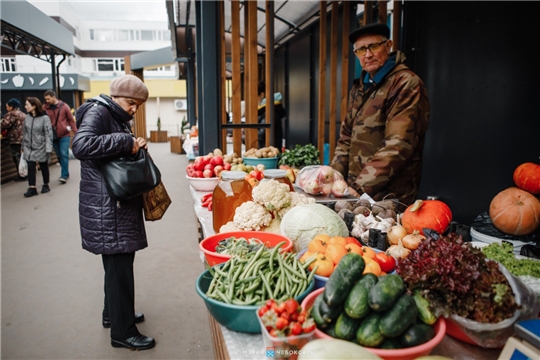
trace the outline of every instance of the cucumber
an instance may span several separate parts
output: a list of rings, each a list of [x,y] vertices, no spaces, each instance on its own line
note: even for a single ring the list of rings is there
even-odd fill
[[[376,284],[370,289],[368,301],[370,308],[375,311],[382,312],[391,308],[397,300],[405,291],[405,284],[401,276],[394,274],[390,274],[380,278]]]
[[[343,306],[341,305],[330,307],[323,299],[320,303],[319,308],[319,312],[325,322],[329,323],[336,319],[341,313],[343,309]]]
[[[415,301],[418,311],[418,316],[420,320],[424,323],[428,325],[433,325],[437,321],[437,317],[430,311],[429,306],[429,302],[422,294],[420,289],[416,288],[413,292],[413,298]]]
[[[399,338],[400,342],[403,348],[415,346],[425,343],[430,340],[435,336],[435,331],[433,327],[429,325],[422,323],[413,323]]]
[[[344,309],[348,316],[355,319],[360,319],[367,315],[371,310],[368,303],[368,299],[369,291],[372,285],[367,281],[363,281],[361,280],[355,284],[349,293],[345,301],[344,305]],[[368,275],[374,275],[372,274],[365,274]]]
[[[365,263],[363,259],[359,254],[353,253],[349,253],[342,257],[342,258],[330,276],[325,286],[323,293],[325,302],[331,307],[342,304],[346,298],[354,284],[361,278],[365,267]]]
[[[335,334],[337,338],[347,340],[351,340],[355,338],[357,329],[360,324],[360,320],[354,319],[350,317],[343,311],[337,319],[335,326]]]
[[[335,329],[336,322],[331,322],[333,323],[327,324],[327,328],[324,329],[324,332],[328,335],[334,338],[336,338]]]
[[[382,344],[386,337],[381,333],[380,328],[380,322],[382,315],[381,313],[371,312],[362,320],[360,325],[357,330],[356,334],[356,338],[359,344],[366,347],[377,347]]]
[[[393,307],[383,314],[380,321],[380,331],[387,337],[397,337],[403,333],[415,322],[418,312],[414,299],[409,294],[403,294],[396,302]]]
[[[402,348],[401,342],[400,342],[399,338],[386,338],[380,346],[381,349],[398,349]]]
[[[313,318],[318,329],[325,329],[328,325],[328,324],[322,317],[322,316],[319,311],[321,301],[322,302],[324,302],[322,292],[320,295],[316,297],[312,306],[310,310],[311,311],[311,315]]]
[[[367,273],[363,275],[359,281],[359,282],[363,283],[370,289],[378,282],[378,278],[375,274],[371,273]]]

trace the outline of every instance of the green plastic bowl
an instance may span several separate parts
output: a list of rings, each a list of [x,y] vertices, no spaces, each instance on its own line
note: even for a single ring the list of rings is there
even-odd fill
[[[199,295],[203,299],[208,310],[217,322],[229,329],[235,331],[247,333],[261,333],[261,328],[256,312],[260,306],[259,305],[247,306],[243,306],[224,303],[208,297],[205,295],[213,278],[208,269],[198,277],[196,284],[196,290]],[[307,289],[295,299],[300,303],[313,290],[315,281],[312,280]]]
[[[276,169],[278,166],[279,157],[267,158],[243,157],[243,161],[244,165],[248,165],[255,166],[259,164],[263,164],[265,167],[265,169]]]

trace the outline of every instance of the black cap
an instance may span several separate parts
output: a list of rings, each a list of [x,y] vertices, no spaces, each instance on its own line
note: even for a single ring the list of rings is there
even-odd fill
[[[20,108],[21,106],[20,102],[17,98],[13,98],[9,100],[8,99],[7,104],[10,106],[16,108]]]
[[[380,35],[385,36],[388,40],[390,33],[390,29],[386,24],[378,23],[372,23],[359,28],[355,30],[349,34],[349,42],[354,43],[360,36],[370,34]]]

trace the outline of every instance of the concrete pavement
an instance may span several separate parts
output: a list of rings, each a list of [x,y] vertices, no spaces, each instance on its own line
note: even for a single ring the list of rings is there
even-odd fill
[[[162,173],[163,181],[173,201],[164,218],[156,222],[146,222],[149,247],[136,253],[135,262],[136,310],[145,313],[146,321],[137,325],[141,333],[156,338],[156,348],[139,352],[111,347],[109,330],[101,327],[101,314],[103,303],[103,269],[101,258],[82,249],[78,221],[78,191],[80,176],[79,160],[70,160],[70,178],[65,186],[59,183],[60,165],[51,166],[51,192],[28,198],[23,197],[28,183],[11,182],[1,185],[1,312],[1,359],[213,359],[214,355],[207,311],[194,286],[196,278],[205,269],[199,258],[195,216],[184,169],[187,164],[186,156],[171,153],[169,143],[149,143],[149,150]],[[42,186],[41,172],[37,173],[38,191]]]

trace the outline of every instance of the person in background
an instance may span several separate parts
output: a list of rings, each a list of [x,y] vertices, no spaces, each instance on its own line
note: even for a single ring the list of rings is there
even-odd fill
[[[281,151],[283,139],[283,127],[282,122],[286,115],[286,111],[282,103],[282,94],[278,92],[274,94],[274,132],[274,143],[273,145]],[[258,85],[258,98],[259,102],[258,111],[258,123],[262,124],[266,123],[266,99],[265,92],[266,86],[264,82],[260,82]],[[261,128],[258,132],[258,144],[259,148],[265,147],[266,141],[266,136],[265,138],[266,131],[270,131],[270,129],[265,129]]]
[[[148,99],[148,90],[144,83],[134,75],[125,75],[113,80],[110,85],[110,97],[103,94],[87,101],[76,112],[78,130],[73,139],[73,153],[76,158],[81,160],[81,177],[79,199],[79,218],[83,249],[95,254],[101,255],[105,274],[105,292],[102,322],[103,327],[110,328],[111,343],[112,347],[124,347],[134,350],[143,350],[153,348],[156,340],[139,333],[136,323],[144,321],[144,314],[135,312],[135,292],[133,268],[135,252],[148,246],[144,224],[142,195],[125,201],[116,202],[110,197],[98,162],[103,159],[127,156],[137,153],[140,147],[147,149],[145,138],[136,138],[132,135],[128,125],[139,108]]]
[[[25,107],[27,114],[25,118],[22,143],[23,153],[28,165],[28,179],[29,187],[27,191],[23,196],[30,197],[38,194],[36,187],[36,163],[39,163],[43,181],[41,193],[46,193],[50,191],[49,185],[49,170],[48,163],[53,149],[52,138],[52,129],[50,120],[44,111],[41,102],[36,97],[28,97],[25,103]]]
[[[8,134],[8,138],[13,160],[16,166],[17,172],[18,172],[19,164],[21,156],[21,146],[23,135],[23,130],[25,115],[20,109],[21,105],[19,100],[16,98],[11,98],[6,104],[6,110],[8,111],[1,123],[1,130],[7,130]],[[23,177],[18,173],[18,177],[14,181],[25,181],[27,177]]]
[[[404,204],[410,204],[416,200],[419,186],[425,133],[427,129],[430,111],[427,91],[421,79],[405,65],[405,56],[400,50],[391,52],[392,42],[389,38],[389,27],[384,24],[371,24],[359,28],[348,35],[362,67],[361,76],[353,82],[353,86],[349,94],[348,109],[341,126],[340,133],[331,167],[343,174],[348,183],[350,192],[356,196],[366,193],[376,201],[382,199],[388,195],[396,198]]]
[[[53,145],[61,166],[61,175],[58,181],[63,184],[66,183],[69,176],[69,150],[72,130],[76,133],[77,129],[74,118],[69,106],[56,98],[55,92],[51,90],[47,90],[44,94],[46,104],[44,108],[52,122],[53,129],[56,129],[57,138],[53,141]]]

